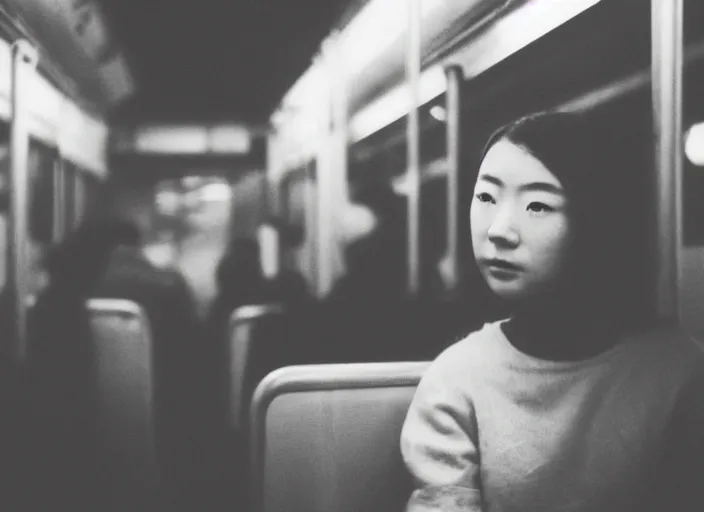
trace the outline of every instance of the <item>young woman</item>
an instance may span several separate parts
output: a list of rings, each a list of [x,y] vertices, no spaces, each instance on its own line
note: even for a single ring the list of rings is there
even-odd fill
[[[632,245],[624,214],[629,204],[626,188],[618,186],[618,158],[578,114],[542,113],[519,119],[499,129],[487,143],[477,179],[470,213],[473,249],[478,268],[490,290],[506,302],[512,313],[509,319],[489,323],[442,353],[425,373],[412,403],[400,438],[405,463],[420,487],[459,485],[475,491],[471,510],[557,512],[625,511],[654,503],[660,476],[684,471],[683,466],[662,468],[663,460],[673,464],[677,444],[682,454],[699,443],[669,443],[670,432],[704,432],[704,421],[693,428],[691,422],[704,417],[703,397],[696,387],[704,374],[704,353],[698,345],[672,327],[634,329],[627,275],[634,262],[623,249]],[[688,425],[672,429],[675,415]]]

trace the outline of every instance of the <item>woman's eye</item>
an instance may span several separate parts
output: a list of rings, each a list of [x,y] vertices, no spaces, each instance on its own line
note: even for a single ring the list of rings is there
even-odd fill
[[[555,209],[543,203],[539,202],[532,202],[528,205],[527,209],[532,212],[540,213],[549,212],[553,212],[556,210]]]
[[[477,193],[475,197],[481,202],[486,203],[490,202],[494,202],[494,201],[493,197],[489,194],[485,192],[480,192],[482,193]]]

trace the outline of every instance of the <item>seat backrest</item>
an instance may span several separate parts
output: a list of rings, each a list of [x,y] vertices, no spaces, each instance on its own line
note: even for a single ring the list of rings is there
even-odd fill
[[[228,402],[230,427],[237,429],[242,427],[242,419],[245,415],[244,408],[248,406],[245,390],[245,382],[248,376],[252,371],[252,344],[255,340],[254,334],[262,323],[281,317],[284,311],[283,307],[277,304],[264,304],[243,306],[234,310],[230,318],[227,348],[228,374]]]
[[[141,307],[132,301],[117,299],[91,299],[88,304],[95,347],[98,408],[99,447],[108,486],[106,500],[111,510],[142,510],[156,503],[160,480],[155,447],[155,416],[153,348],[149,322]]]
[[[419,381],[429,362],[399,362],[392,363],[329,364],[288,367],[271,372],[259,385],[253,399],[251,417],[251,447],[252,510],[259,512],[329,512],[402,511],[413,487],[400,455],[400,433],[409,405]]]

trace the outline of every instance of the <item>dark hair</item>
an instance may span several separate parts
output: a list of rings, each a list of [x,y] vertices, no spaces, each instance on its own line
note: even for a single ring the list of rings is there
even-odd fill
[[[242,280],[257,280],[260,276],[260,253],[259,246],[256,240],[242,237],[244,238],[235,238],[231,240],[227,249],[220,261],[216,269],[216,283],[221,293],[242,292],[235,287],[242,284]]]
[[[137,247],[141,245],[142,239],[140,231],[134,222],[125,219],[117,218],[96,223],[98,228],[102,230],[102,235],[106,240],[109,245],[116,246],[126,246]]]
[[[252,264],[259,261],[260,255],[260,250],[258,242],[254,239],[249,237],[238,237],[232,239],[229,244],[226,253],[228,257],[233,258],[233,261],[241,262],[248,264]]]
[[[613,144],[584,114],[560,112],[540,112],[517,119],[501,127],[492,134],[484,148],[482,159],[496,143],[506,140],[522,148],[541,162],[561,182],[568,200],[568,212],[575,236],[571,254],[571,261],[565,280],[572,290],[587,294],[592,301],[595,293],[603,300],[611,299],[621,301],[615,297],[625,286],[617,280],[625,275],[628,247],[624,242],[628,227],[624,213],[624,198],[628,196],[628,189],[618,168],[622,165]]]

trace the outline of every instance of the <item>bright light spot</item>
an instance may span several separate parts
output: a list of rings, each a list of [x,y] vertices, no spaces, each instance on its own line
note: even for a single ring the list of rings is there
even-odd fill
[[[270,226],[260,226],[257,232],[257,236],[260,247],[260,263],[263,275],[267,278],[273,278],[277,276],[279,271],[279,241],[277,231]]]
[[[240,154],[247,153],[251,146],[251,134],[247,128],[237,125],[223,125],[211,127],[197,125],[167,126],[144,126],[137,129],[134,135],[134,145],[137,152],[173,154],[201,154],[208,153],[231,154]]]
[[[182,184],[187,190],[192,190],[200,186],[204,183],[204,178],[200,176],[187,176],[182,179]]]
[[[249,152],[251,145],[251,139],[250,132],[244,127],[233,125],[214,126],[210,131],[209,136],[210,150],[215,153],[242,154]]]
[[[177,213],[180,201],[180,197],[179,194],[172,190],[161,190],[156,195],[157,210],[165,215],[174,215]]]
[[[211,183],[200,189],[199,195],[201,201],[208,202],[224,202],[230,199],[232,191],[229,185],[225,183]]]
[[[143,249],[143,253],[148,260],[157,267],[164,268],[171,266],[174,262],[176,257],[175,251],[172,245],[167,242],[159,242],[161,243],[150,244]]]
[[[418,175],[412,175],[408,173],[404,173],[396,178],[392,182],[392,187],[395,192],[400,195],[405,196],[409,195],[416,189],[419,184]]]
[[[685,154],[691,163],[697,166],[704,166],[704,123],[699,123],[692,126],[685,135]]]
[[[365,206],[358,204],[351,203],[346,206],[342,215],[340,225],[343,232],[341,237],[345,243],[349,244],[364,237],[373,231],[377,224],[377,220],[371,210]]]
[[[445,108],[439,105],[437,105],[432,107],[429,111],[430,115],[435,119],[441,122],[445,122],[447,118],[447,114]]]
[[[154,126],[152,127],[143,127],[138,130],[135,135],[135,145],[138,152],[151,153],[182,154],[197,154],[207,152],[208,146],[208,139],[207,132],[202,127],[194,126]]]

